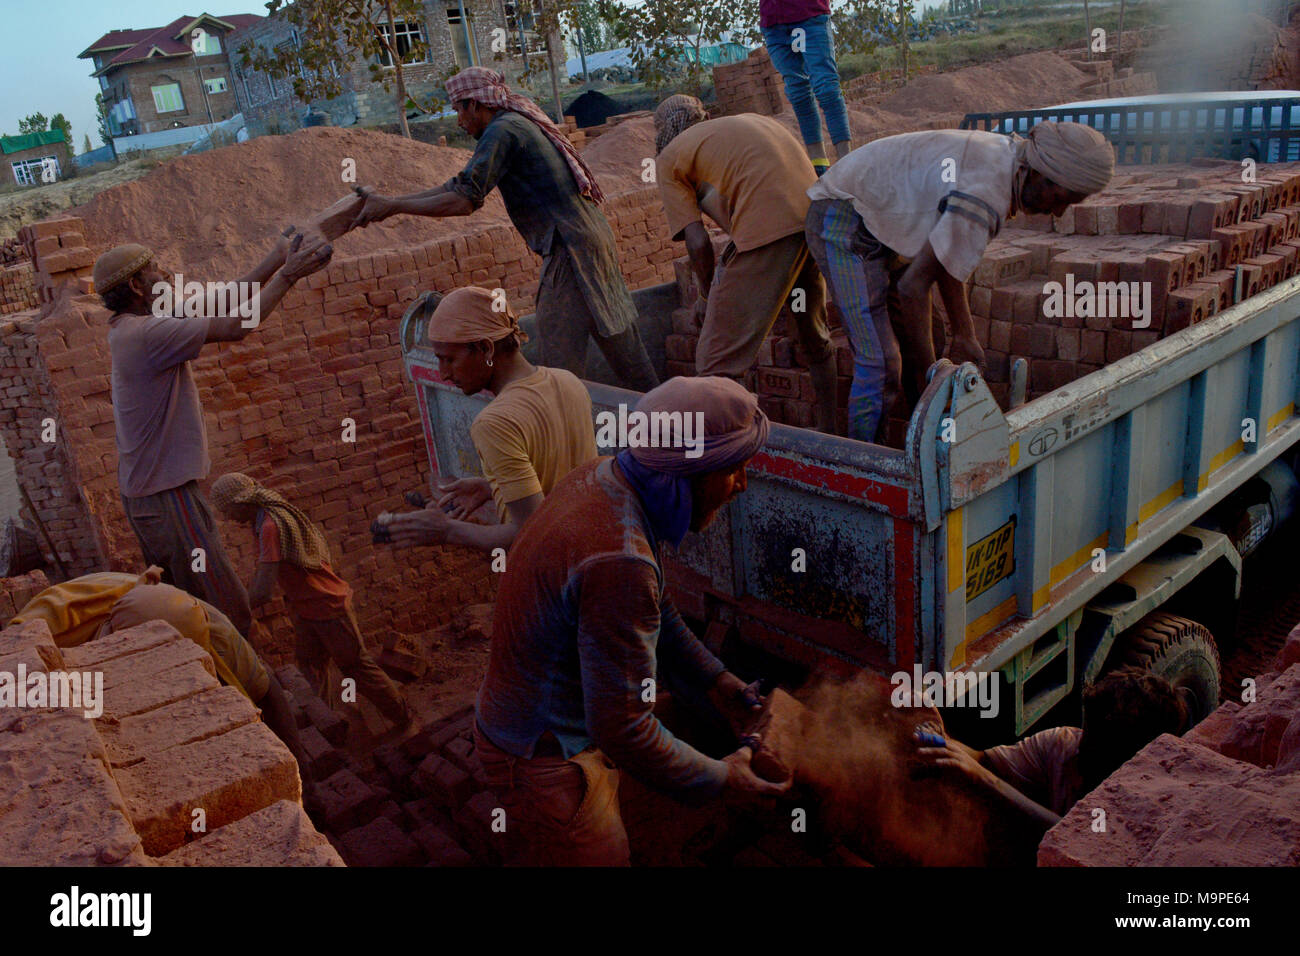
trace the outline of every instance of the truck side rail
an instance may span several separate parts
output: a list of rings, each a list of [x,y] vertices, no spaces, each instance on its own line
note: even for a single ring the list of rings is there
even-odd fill
[[[945,523],[942,553],[943,659],[949,668],[997,669],[1048,632],[1300,440],[1296,403],[1300,390],[1300,280],[1291,280],[1004,415],[989,410],[982,385],[966,390],[957,372],[950,411],[958,426],[958,440],[940,447],[939,464]],[[974,416],[983,427],[961,430],[960,423]],[[1002,424],[1006,429],[1006,445],[997,446]]]

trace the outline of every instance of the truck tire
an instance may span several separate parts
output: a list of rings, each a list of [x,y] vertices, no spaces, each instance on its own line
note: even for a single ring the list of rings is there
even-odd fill
[[[1205,627],[1195,621],[1158,610],[1148,615],[1118,640],[1110,656],[1111,667],[1132,666],[1145,670],[1170,682],[1185,701],[1190,717],[1189,727],[1198,723],[1216,709],[1220,702],[1220,659],[1213,636]]]

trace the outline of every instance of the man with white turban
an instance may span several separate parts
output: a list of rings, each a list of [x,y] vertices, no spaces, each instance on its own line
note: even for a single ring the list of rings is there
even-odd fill
[[[516,538],[496,601],[490,663],[476,703],[477,748],[488,782],[506,809],[511,861],[541,865],[627,865],[630,852],[616,797],[620,769],[687,802],[703,802],[727,791],[750,794],[780,793],[790,785],[765,782],[750,769],[748,747],[718,761],[672,735],[654,715],[654,687],[661,669],[701,692],[738,724],[750,712],[745,685],[689,631],[665,592],[658,551],[664,542],[678,546],[688,530],[701,531],[729,500],[746,489],[746,465],[765,442],[769,425],[754,396],[733,380],[720,377],[675,378],[645,395],[632,413],[678,424],[654,444],[638,443],[613,458],[601,458],[575,469],[553,491]],[[703,437],[685,434],[687,419],[702,423]]]
[[[849,436],[864,441],[880,441],[889,411],[901,392],[912,407],[925,387],[926,372],[934,360],[930,306],[931,287],[937,284],[951,325],[950,360],[983,363],[983,351],[975,335],[964,285],[1006,220],[1021,212],[1061,216],[1069,206],[1105,188],[1113,173],[1114,151],[1103,135],[1081,124],[1044,122],[1031,129],[1026,139],[979,131],[933,130],[887,137],[858,148],[835,164],[807,193],[812,200],[806,222],[808,244],[847,327],[856,358],[848,410]]]
[[[562,132],[531,99],[510,90],[500,72],[484,67],[469,67],[447,81],[446,88],[461,129],[478,141],[473,155],[463,171],[437,188],[401,197],[384,197],[364,187],[365,203],[353,225],[361,226],[399,214],[439,217],[468,215],[481,208],[489,193],[499,187],[509,217],[532,251],[543,259],[536,308],[543,363],[584,377],[589,338],[593,339],[611,367],[618,384],[643,392],[655,387],[659,379],[642,343],[636,322],[637,313],[618,263],[614,234],[597,205],[605,199],[593,174]]]

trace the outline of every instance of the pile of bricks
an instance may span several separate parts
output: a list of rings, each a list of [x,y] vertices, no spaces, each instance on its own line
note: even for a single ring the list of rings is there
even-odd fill
[[[0,265],[10,265],[21,262],[30,262],[30,257],[27,244],[16,237],[0,240]]]
[[[1042,395],[1213,315],[1242,298],[1252,296],[1295,275],[1300,257],[1300,164],[1261,167],[1258,182],[1242,183],[1240,165],[1154,167],[1131,173],[1122,167],[1112,186],[1069,211],[1054,223],[1045,216],[1019,216],[992,242],[971,283],[970,301],[977,337],[985,345],[990,386],[1005,407],[1008,396],[1008,367],[1017,356],[1029,360],[1028,398]],[[1150,325],[1137,328],[1129,318],[1052,316],[1045,314],[1049,282],[1067,283],[1150,282]]]
[[[715,112],[721,115],[732,115],[740,113],[756,113],[764,115],[778,115],[785,107],[783,80],[772,64],[765,47],[758,47],[742,62],[715,66],[712,72],[718,108]]]
[[[13,708],[0,715],[0,764],[22,769],[0,781],[0,865],[85,866],[114,865],[246,865],[269,866],[342,865],[342,861],[303,812],[298,767],[291,753],[260,720],[259,711],[237,689],[219,686],[209,654],[162,622],[152,622],[68,649],[57,648],[43,620],[0,631],[0,671],[15,673],[21,663],[29,674],[63,672],[98,675],[102,681],[102,714],[88,720],[83,707]]]
[[[585,137],[584,142],[589,142],[629,120],[640,119],[653,116],[653,111],[634,111],[610,116],[604,123],[584,128],[580,132]],[[566,117],[570,121],[573,117]]]
[[[33,308],[39,305],[39,296],[33,271],[30,262],[20,260],[14,264],[0,268],[0,314],[6,314]]]
[[[1294,866],[1300,863],[1300,627],[1292,631],[1269,672],[1255,677],[1256,697],[1251,703],[1227,702],[1181,738],[1166,734],[1156,739],[1083,799],[1045,836],[1037,851],[1039,866]],[[1111,826],[1099,834],[1095,826],[1097,808],[1103,809]]]
[[[579,128],[575,117],[568,115],[564,115],[564,125],[560,128],[570,143],[575,149],[580,150],[586,145],[588,138],[587,132]]]
[[[86,245],[83,221],[75,217],[65,217],[35,223],[20,230],[17,238],[27,246],[29,258],[36,267],[35,280],[40,303],[52,301],[55,292],[64,282],[70,282],[82,292],[91,291],[91,272],[96,256]]]
[[[16,577],[0,578],[0,623],[8,622],[14,616],[37,594],[50,585],[43,571],[37,570]]]
[[[1075,67],[1095,78],[1094,81],[1080,89],[1078,99],[1098,99],[1155,94],[1159,91],[1155,74],[1147,71],[1138,72],[1132,67],[1116,67],[1113,61],[1105,59],[1075,61]]]
[[[922,76],[941,72],[936,64],[929,64],[910,69],[907,81],[903,79],[898,69],[888,69],[870,73],[864,73],[842,84],[843,97],[848,101],[869,99],[887,93],[905,86],[906,82]]]

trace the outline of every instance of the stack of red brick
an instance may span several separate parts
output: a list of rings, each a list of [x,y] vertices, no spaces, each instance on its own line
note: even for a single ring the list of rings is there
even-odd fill
[[[1094,77],[1094,81],[1079,91],[1079,99],[1098,99],[1156,94],[1159,90],[1155,74],[1148,72],[1136,72],[1133,67],[1117,67],[1110,59],[1095,59],[1075,62],[1076,68]]]
[[[32,308],[40,303],[32,267],[30,262],[20,260],[14,264],[0,269],[0,315]]]
[[[1296,274],[1300,251],[1300,164],[1261,166],[1257,182],[1242,183],[1242,167],[1235,165],[1155,167],[1136,172],[1120,171],[1113,186],[1072,209],[1054,224],[1044,216],[1020,216],[992,242],[973,278],[969,297],[977,335],[986,348],[989,383],[1005,406],[1009,363],[1017,357],[1029,359],[1029,398],[1043,394],[1211,316],[1240,299],[1254,295]],[[1150,282],[1150,325],[1138,328],[1131,317],[1047,316],[1050,283]]]
[[[96,256],[86,245],[83,222],[74,216],[35,223],[20,230],[18,237],[28,248],[29,257],[36,266],[35,280],[41,302],[51,301],[55,290],[65,281],[86,280],[80,284],[82,291],[89,291],[91,272]]]
[[[765,48],[760,46],[744,60],[738,63],[715,66],[713,72],[715,95],[718,105],[718,113],[728,115],[747,112],[774,116],[785,109],[783,81],[772,64]]]
[[[584,128],[580,132],[585,138],[584,142],[588,142],[613,129],[622,123],[632,120],[652,117],[652,111],[641,110],[618,114],[609,117],[604,123]]]

